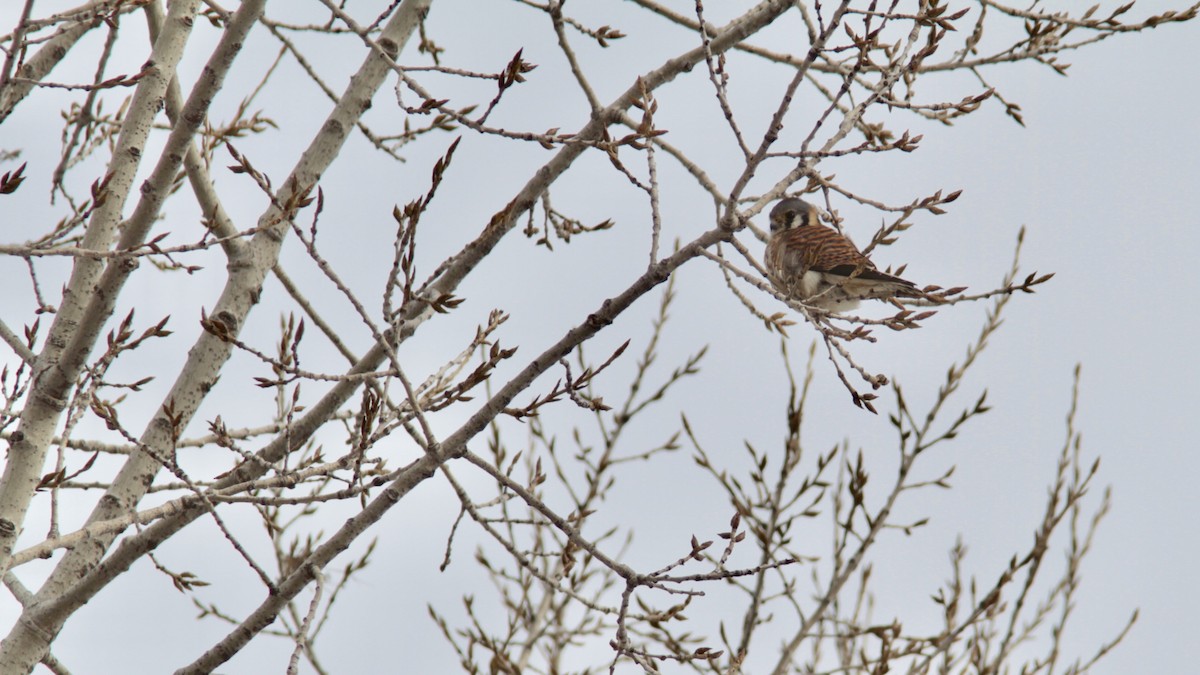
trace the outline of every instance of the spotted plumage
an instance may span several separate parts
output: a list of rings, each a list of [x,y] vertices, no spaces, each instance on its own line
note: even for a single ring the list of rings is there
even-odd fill
[[[849,239],[836,231],[820,224],[819,210],[800,199],[790,198],[780,201],[769,213],[771,232],[766,249],[765,260],[772,284],[784,294],[807,305],[835,312],[853,309],[865,298],[889,299],[899,297],[927,297],[913,283],[899,277],[878,271],[873,263],[857,249]]]

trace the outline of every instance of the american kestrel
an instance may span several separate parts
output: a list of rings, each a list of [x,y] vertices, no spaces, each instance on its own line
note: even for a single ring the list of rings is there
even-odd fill
[[[769,215],[771,233],[766,247],[765,262],[772,283],[782,294],[807,305],[835,312],[853,309],[864,298],[890,299],[897,297],[923,298],[928,296],[907,280],[878,271],[873,263],[857,249],[849,239],[835,230],[821,225],[818,208],[793,197],[778,202]]]

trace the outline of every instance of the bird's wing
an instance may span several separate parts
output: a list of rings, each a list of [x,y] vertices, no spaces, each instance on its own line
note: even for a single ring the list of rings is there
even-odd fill
[[[847,268],[846,274],[857,268],[873,269],[874,265],[845,237],[833,230],[825,227],[809,225],[790,229],[777,234],[779,252],[784,257],[779,261],[788,268],[827,272],[840,273],[839,268]]]
[[[862,255],[849,240],[832,229],[809,225],[790,229],[777,234],[775,240],[777,263],[784,268],[795,271],[803,270],[839,274],[849,276],[855,269],[872,270],[874,266],[869,259]]]
[[[915,286],[911,282],[877,270],[872,262],[858,250],[850,240],[832,229],[821,226],[802,226],[777,233],[769,244],[767,253],[768,263],[772,269],[789,272],[794,274],[803,271],[813,271],[863,280],[896,282],[908,286]]]

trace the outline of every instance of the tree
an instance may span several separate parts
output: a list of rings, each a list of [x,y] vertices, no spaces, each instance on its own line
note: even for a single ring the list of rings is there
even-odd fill
[[[992,578],[976,583],[956,546],[946,587],[926,591],[941,609],[941,626],[869,614],[870,576],[884,536],[923,524],[896,515],[897,504],[929,487],[949,487],[952,467],[931,476],[923,463],[989,409],[985,389],[964,393],[964,380],[1016,292],[1032,292],[1053,275],[1022,271],[1017,256],[992,290],[926,287],[927,297],[848,314],[832,314],[777,293],[761,265],[759,213],[785,195],[808,195],[840,229],[845,211],[884,219],[862,249],[876,257],[960,196],[950,187],[897,198],[862,193],[832,168],[919,150],[922,138],[990,105],[1022,124],[1021,109],[992,81],[1014,63],[1034,63],[1065,75],[1064,54],[1116,35],[1194,19],[1200,5],[1127,21],[1131,6],[1061,13],[995,4],[764,1],[743,9],[636,0],[631,8],[529,0],[479,9],[485,37],[469,54],[441,47],[442,36],[465,19],[429,0],[349,8],[326,0],[272,17],[254,0],[230,10],[213,3],[106,0],[42,16],[28,0],[1,42],[0,123],[13,124],[24,106],[60,106],[62,123],[43,113],[28,134],[4,134],[3,212],[29,214],[4,252],[29,281],[23,335],[6,312],[3,432],[10,446],[0,487],[0,552],[7,589],[22,607],[0,648],[3,672],[67,669],[54,656],[55,639],[83,605],[147,561],[228,633],[182,645],[180,672],[210,672],[252,644],[280,634],[294,645],[289,665],[325,672],[316,638],[330,621],[356,623],[334,604],[384,541],[442,541],[445,567],[467,568],[461,549],[476,542],[474,576],[494,582],[500,619],[468,597],[457,621],[443,605],[429,609],[464,669],[497,672],[690,668],[703,671],[998,672],[1002,669],[1086,670],[1124,634],[1074,664],[1058,642],[1078,589],[1078,568],[1108,502],[1084,504],[1097,467],[1085,461],[1071,417],[1044,515],[1029,546]],[[720,276],[737,307],[719,317],[739,331],[777,335],[780,395],[764,394],[761,407],[784,417],[769,448],[747,439],[743,464],[716,450],[692,417],[676,418],[663,403],[699,381],[707,350],[670,343],[670,311],[698,268]],[[695,464],[681,508],[720,500],[730,517],[725,531],[662,542],[673,555],[633,563],[621,542],[648,525],[638,515],[669,498],[654,487],[630,513],[610,502],[636,473],[669,482],[685,447]],[[981,332],[919,409],[870,349],[885,327],[916,340],[930,321],[963,322],[974,303],[988,305]],[[811,386],[836,381],[854,423],[893,425],[895,449],[886,457],[842,443],[820,452],[803,442]],[[231,583],[193,571],[196,562],[161,554],[185,533],[259,582],[252,607],[226,610]],[[420,511],[428,484],[444,486],[458,501],[435,534],[383,528],[383,518],[403,507]],[[803,376],[796,377],[795,341],[812,342]],[[46,161],[51,129],[62,132],[59,157]],[[420,586],[398,574],[397,591],[420,597]],[[1065,537],[1066,564],[1053,569],[1058,537]],[[1027,655],[1017,647],[1041,638],[1046,650]],[[831,545],[814,551],[814,532]]]

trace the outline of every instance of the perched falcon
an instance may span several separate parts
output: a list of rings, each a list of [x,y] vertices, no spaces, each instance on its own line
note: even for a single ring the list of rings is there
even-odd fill
[[[775,287],[785,295],[807,305],[835,312],[853,309],[863,298],[928,297],[914,284],[904,279],[878,271],[873,263],[857,249],[849,239],[832,229],[821,225],[817,208],[799,199],[789,198],[779,202],[770,212],[770,234],[765,255],[766,268]]]

